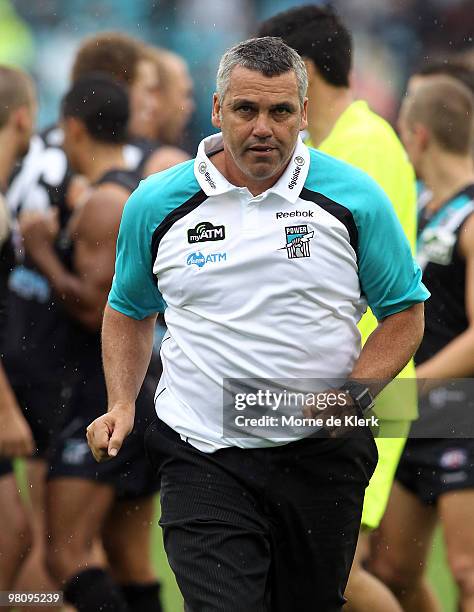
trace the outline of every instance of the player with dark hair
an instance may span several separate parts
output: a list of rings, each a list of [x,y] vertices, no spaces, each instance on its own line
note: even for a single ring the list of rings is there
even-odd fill
[[[435,422],[447,413],[455,414],[460,402],[467,402],[463,394],[450,394],[442,380],[472,376],[474,371],[474,169],[471,152],[474,140],[474,99],[468,87],[450,75],[433,75],[419,83],[404,100],[400,115],[401,136],[418,175],[427,187],[431,197],[423,197],[419,215],[418,259],[423,271],[423,280],[432,295],[426,306],[426,322],[424,338],[415,356],[417,376],[420,380],[423,406]],[[437,438],[409,438],[399,465],[387,510],[378,532],[372,568],[392,589],[407,612],[432,612],[440,608],[425,578],[426,565],[436,524],[441,521],[446,545],[448,562],[459,590],[459,610],[470,612],[474,609],[474,531],[472,521],[474,514],[474,443],[472,438],[445,439],[441,428]],[[448,394],[443,408],[436,400],[437,390]]]
[[[389,198],[414,252],[416,233],[416,191],[414,171],[395,132],[385,120],[373,112],[364,100],[356,100],[350,84],[353,54],[351,33],[334,10],[328,6],[304,5],[280,13],[261,24],[258,34],[280,36],[304,58],[308,73],[308,143],[367,172],[382,188]],[[386,586],[365,570],[363,562],[369,555],[369,542],[368,531],[377,527],[385,510],[397,465],[409,431],[410,421],[417,417],[417,407],[414,363],[412,359],[397,378],[406,378],[403,382],[389,386],[377,399],[375,411],[380,420],[380,426],[376,440],[379,454],[379,462],[365,494],[361,531],[357,554],[351,572],[346,593],[348,599],[347,610],[364,612],[368,609],[384,612],[396,612],[401,609]],[[377,321],[370,311],[360,320],[359,327],[364,343],[377,326]]]
[[[126,140],[129,113],[127,91],[110,77],[98,74],[79,78],[65,96],[62,105],[62,125],[64,132],[64,148],[71,166],[90,181],[92,190],[85,204],[73,215],[61,244],[63,256],[59,257],[52,243],[53,232],[44,217],[27,213],[20,219],[26,250],[45,277],[71,317],[67,338],[69,345],[68,365],[74,377],[71,387],[71,413],[67,424],[56,441],[50,467],[48,490],[48,565],[54,577],[64,589],[66,599],[81,611],[107,610],[160,611],[158,595],[159,586],[150,559],[150,533],[153,516],[153,496],[158,488],[158,481],[146,459],[143,446],[144,430],[152,416],[152,401],[145,389],[138,401],[139,418],[124,456],[98,468],[88,450],[85,438],[85,426],[106,406],[106,393],[101,364],[99,332],[104,308],[114,272],[115,243],[123,207],[127,198],[138,183],[139,177],[127,169],[122,145]],[[110,562],[111,573],[96,559],[92,542],[101,537]]]
[[[65,372],[69,362],[67,332],[68,324],[64,317],[64,306],[52,291],[49,283],[27,255],[13,271],[9,284],[8,311],[12,314],[4,349],[6,367],[20,404],[33,431],[36,452],[26,465],[34,514],[34,548],[23,568],[19,579],[18,588],[34,590],[33,580],[35,575],[45,576],[42,546],[44,539],[44,520],[45,512],[44,487],[48,448],[61,426],[68,408],[69,390],[64,386]],[[80,205],[87,195],[87,181],[78,181],[71,170],[62,147],[64,135],[60,126],[53,126],[42,134],[33,136],[28,154],[10,183],[6,196],[13,216],[25,211],[47,212],[52,206],[56,209],[61,232],[67,225],[75,205]],[[76,79],[90,71],[109,74],[124,84],[134,102],[131,109],[131,123],[143,125],[143,121],[136,120],[136,112],[141,113],[141,108],[155,108],[156,80],[155,67],[149,59],[147,49],[138,41],[125,35],[111,32],[96,35],[85,40],[80,48],[72,71]],[[154,159],[153,151],[156,144],[134,139],[131,144],[129,127],[127,138],[122,145],[127,167],[141,174],[145,163]],[[160,158],[161,152],[157,151],[158,162],[166,168],[171,160]]]
[[[33,451],[33,439],[30,427],[24,417],[5,373],[2,362],[2,349],[9,322],[6,315],[7,285],[9,276],[15,263],[15,256],[10,218],[3,195],[6,189],[9,177],[17,160],[26,154],[34,127],[36,110],[36,97],[31,79],[19,70],[0,65],[0,526],[0,590],[8,590],[12,589],[21,564],[29,549],[31,542],[29,519],[20,498],[11,460],[12,457],[29,456]]]

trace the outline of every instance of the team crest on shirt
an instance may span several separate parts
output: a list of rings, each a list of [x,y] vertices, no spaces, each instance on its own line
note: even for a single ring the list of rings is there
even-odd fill
[[[289,259],[308,257],[310,257],[310,241],[314,236],[314,231],[308,231],[308,225],[299,225],[295,226],[285,227],[285,232],[286,242],[285,246],[280,248],[279,250],[286,249],[287,255]]]
[[[440,228],[427,228],[422,233],[418,257],[421,263],[422,267],[429,261],[433,263],[445,266],[451,264],[456,241],[456,235],[454,232]]]

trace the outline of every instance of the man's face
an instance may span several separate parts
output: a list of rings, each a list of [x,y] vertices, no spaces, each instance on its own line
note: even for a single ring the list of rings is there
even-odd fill
[[[216,94],[214,95],[212,119],[213,125],[222,129],[225,151],[243,175],[252,180],[266,180],[282,173],[288,163],[296,145],[299,131],[307,127],[306,113],[307,107],[307,98],[302,109],[299,99],[296,75],[292,70],[278,76],[268,77],[257,71],[247,69],[237,65],[232,71],[229,86],[221,106]]]
[[[148,138],[153,137],[154,126],[158,109],[157,93],[159,86],[158,73],[154,63],[148,60],[143,60],[138,63],[136,78],[130,88],[130,109],[129,132],[133,137],[142,138]]]

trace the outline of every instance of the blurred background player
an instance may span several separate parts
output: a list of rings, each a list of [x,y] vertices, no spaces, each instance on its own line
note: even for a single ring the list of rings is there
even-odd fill
[[[152,395],[147,394],[147,384],[137,402],[139,420],[123,458],[98,467],[88,449],[85,439],[85,428],[106,406],[106,392],[100,353],[100,330],[103,311],[114,273],[115,245],[123,207],[128,197],[137,185],[140,177],[128,170],[123,150],[129,114],[126,90],[110,77],[99,74],[78,78],[64,98],[63,111],[64,148],[72,168],[87,178],[91,186],[89,198],[71,218],[67,231],[72,243],[63,250],[62,259],[54,247],[54,218],[27,212],[20,219],[26,250],[49,281],[71,318],[67,335],[69,347],[68,365],[72,372],[70,417],[55,443],[50,469],[48,489],[48,564],[54,577],[64,589],[67,600],[80,610],[91,612],[107,605],[106,610],[161,611],[158,596],[159,585],[151,563],[151,526],[154,514],[153,495],[158,491],[158,482],[144,453],[143,440],[144,430],[154,415]],[[98,560],[92,543],[100,536],[110,564],[110,573]]]
[[[60,429],[66,413],[70,392],[64,382],[68,360],[67,321],[64,317],[63,307],[52,293],[48,281],[37,269],[27,255],[21,265],[17,266],[11,276],[8,304],[10,324],[4,350],[6,366],[19,401],[32,428],[35,441],[35,453],[27,468],[30,495],[34,511],[34,547],[23,568],[17,584],[18,588],[35,590],[46,581],[42,544],[44,537],[44,486],[48,448]],[[168,157],[155,149],[157,145],[143,138],[148,122],[158,107],[156,101],[158,77],[157,68],[150,58],[148,49],[134,38],[118,33],[102,33],[86,39],[78,50],[72,70],[73,81],[93,71],[109,74],[127,87],[131,100],[131,124],[137,132],[128,131],[128,143],[123,145],[127,166],[140,174],[144,172],[144,165],[149,161],[156,168],[175,163],[176,157]],[[32,138],[29,152],[13,179],[7,193],[7,198],[12,215],[17,215],[23,211],[48,211],[53,205],[57,210],[60,227],[65,229],[74,208],[88,197],[87,181],[76,182],[62,147],[64,135],[59,125],[53,127]]]
[[[150,51],[156,63],[159,73],[159,85],[157,92],[159,112],[155,116],[154,133],[153,137],[163,145],[176,146],[182,145],[184,137],[184,132],[194,111],[193,84],[187,65],[183,58],[171,51],[161,48],[156,49],[151,46]]]
[[[322,151],[352,164],[365,171],[375,179],[389,197],[414,253],[416,232],[416,199],[415,176],[402,145],[391,126],[383,119],[372,111],[364,100],[355,100],[350,80],[351,76],[353,45],[351,34],[331,7],[304,5],[279,14],[262,23],[259,29],[259,36],[280,36],[302,56],[306,64],[308,75],[308,143]],[[368,535],[364,531],[377,528],[387,503],[396,468],[409,430],[410,421],[417,417],[416,386],[409,383],[403,386],[403,398],[400,387],[392,384],[377,398],[375,411],[382,421],[376,440],[379,453],[379,462],[366,491],[362,519],[362,531],[356,556],[346,592],[348,610],[364,612],[369,609],[384,612],[401,610],[388,588],[362,568],[362,563],[368,556]],[[378,325],[373,313],[367,312],[359,324],[363,342]],[[413,359],[398,377],[414,378]]]
[[[474,372],[474,167],[472,156],[474,133],[474,101],[471,91],[458,80],[445,75],[424,76],[403,102],[400,117],[401,135],[416,172],[431,194],[429,201],[425,201],[419,213],[418,258],[424,270],[423,281],[431,292],[431,299],[426,303],[424,339],[415,356],[417,372],[428,407],[436,415],[434,397],[428,392],[436,380],[472,376]],[[407,612],[433,612],[441,609],[425,579],[426,564],[436,522],[441,521],[446,545],[448,562],[459,589],[459,611],[474,612],[474,531],[472,527],[474,512],[474,443],[472,439],[411,439],[407,443],[397,473],[387,510],[378,532],[372,568],[392,589]]]
[[[128,129],[128,144],[125,150],[126,161],[130,168],[145,176],[168,168],[189,158],[188,154],[177,148],[177,141],[183,134],[178,132],[176,141],[170,142],[162,139],[162,117],[165,113],[170,124],[180,120],[179,106],[183,101],[169,98],[176,89],[187,91],[181,84],[187,73],[185,63],[176,56],[183,64],[183,73],[170,72],[165,61],[160,58],[167,52],[147,46],[135,39],[120,33],[106,32],[86,38],[78,50],[72,70],[72,82],[92,72],[103,72],[109,74],[128,87],[130,99],[130,123]],[[168,84],[169,76],[174,85]],[[183,128],[189,119],[187,115]]]
[[[35,125],[36,105],[36,98],[32,81],[24,72],[0,65],[0,526],[0,590],[11,590],[23,559],[27,555],[31,542],[29,518],[20,497],[10,458],[30,455],[33,451],[33,439],[31,430],[23,415],[4,371],[1,357],[3,341],[7,331],[6,301],[8,279],[15,262],[15,255],[12,237],[10,218],[3,196],[16,161],[27,153],[31,136]]]

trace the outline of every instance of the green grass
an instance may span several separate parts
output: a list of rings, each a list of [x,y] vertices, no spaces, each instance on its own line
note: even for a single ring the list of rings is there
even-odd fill
[[[436,533],[434,540],[428,570],[429,579],[442,605],[443,612],[457,612],[456,604],[457,590],[450,573],[450,571],[446,563],[445,553],[442,538],[441,528]]]

